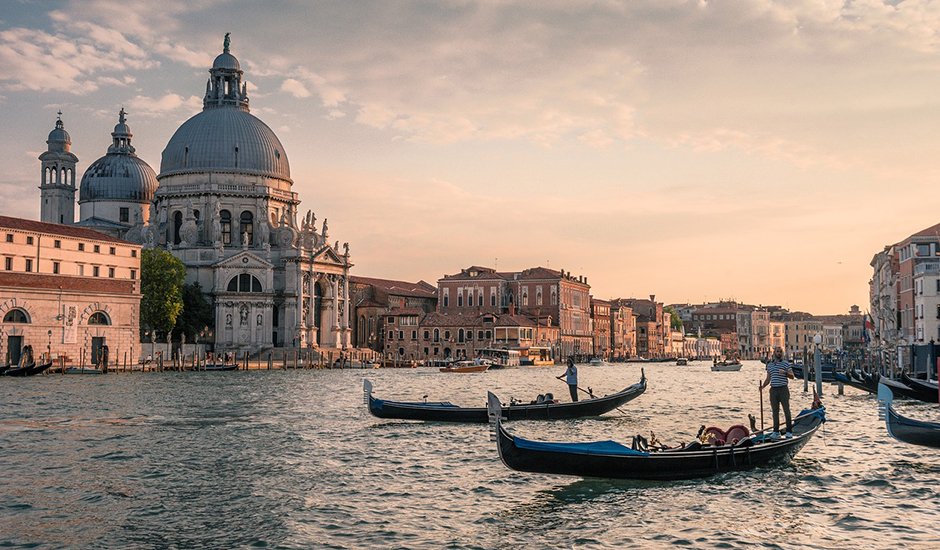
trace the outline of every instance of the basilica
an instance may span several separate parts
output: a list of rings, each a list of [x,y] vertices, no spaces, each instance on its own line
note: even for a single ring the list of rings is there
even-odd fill
[[[299,217],[300,201],[293,187],[287,153],[275,133],[250,112],[247,90],[237,58],[230,53],[230,40],[226,34],[222,53],[215,58],[205,85],[203,110],[182,124],[166,144],[158,174],[135,153],[125,112],[121,109],[107,154],[91,164],[82,177],[79,190],[79,220],[74,220],[76,156],[70,152],[70,139],[60,118],[49,135],[47,151],[42,154],[41,221],[89,228],[151,248],[166,250],[182,261],[187,271],[186,283],[198,282],[215,310],[214,341],[217,349],[259,350],[283,346],[344,348],[351,345],[350,312],[350,257],[348,243],[331,242],[326,218],[320,224],[311,210]]]

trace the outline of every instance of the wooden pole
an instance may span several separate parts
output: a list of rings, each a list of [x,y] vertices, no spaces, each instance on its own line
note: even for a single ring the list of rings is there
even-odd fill
[[[763,399],[763,395],[762,386],[760,382],[759,383],[760,404],[761,420],[761,431],[764,432],[764,418]]]

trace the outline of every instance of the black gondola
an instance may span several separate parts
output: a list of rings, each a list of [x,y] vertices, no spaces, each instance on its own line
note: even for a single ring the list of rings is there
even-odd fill
[[[19,366],[14,366],[6,370],[4,375],[17,377],[24,376],[29,376],[39,374],[50,368],[53,363],[51,360],[44,362],[38,362],[33,359],[32,347],[28,345],[24,346],[20,360]]]
[[[826,363],[821,365],[822,375],[822,382],[831,382],[836,381],[835,374],[835,365]],[[803,372],[804,364],[791,364],[791,367],[794,373],[796,379],[803,379],[804,375]],[[808,380],[815,380],[815,367],[811,364],[809,367]]]
[[[742,438],[738,443],[730,445],[702,445],[698,442],[676,449],[653,451],[636,450],[613,441],[604,441],[584,443],[557,443],[526,440],[508,433],[503,426],[500,403],[494,395],[488,394],[488,404],[495,430],[499,455],[504,464],[511,469],[525,472],[607,478],[651,480],[669,480],[705,477],[719,473],[787,463],[809,440],[825,420],[824,408],[802,412],[793,422],[794,437],[771,439],[762,435]]]
[[[509,420],[528,420],[567,419],[602,415],[628,402],[642,394],[647,388],[646,374],[641,372],[641,378],[639,382],[613,394],[572,402],[547,402],[530,404],[514,403],[502,409]],[[370,413],[379,418],[413,420],[473,423],[488,423],[487,407],[460,407],[447,402],[422,403],[418,402],[400,402],[378,399],[372,396],[372,383],[368,380],[363,380],[364,401]]]
[[[879,419],[885,421],[887,431],[893,437],[899,441],[911,444],[936,448],[940,448],[940,423],[927,422],[910,419],[899,414],[892,408],[893,393],[887,385],[881,383],[878,390],[879,412]]]
[[[236,363],[221,363],[217,364],[209,363],[204,365],[198,370],[213,371],[230,371],[237,370],[240,366]]]
[[[869,393],[873,394],[877,393],[877,380],[866,379],[859,373],[851,371],[844,372],[839,372],[835,373],[835,381],[843,383]]]
[[[891,389],[893,393],[901,396],[916,400],[928,402],[937,402],[936,396],[931,397],[928,393],[911,387],[899,381],[884,377],[879,379],[879,383],[887,386]]]
[[[940,402],[940,393],[938,389],[937,381],[931,381],[914,378],[903,372],[901,378],[903,383],[909,387],[919,395],[918,399],[926,402],[935,403]]]

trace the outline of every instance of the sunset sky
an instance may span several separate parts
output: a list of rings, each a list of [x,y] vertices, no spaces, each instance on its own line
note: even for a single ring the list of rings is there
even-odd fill
[[[655,296],[665,303],[730,299],[825,314],[846,312],[853,303],[867,311],[871,256],[890,244],[940,221],[937,190],[940,168],[940,5],[927,1],[693,1],[659,0],[304,1],[142,0],[10,1],[0,3],[0,214],[39,217],[40,155],[60,109],[82,172],[106,151],[119,108],[125,107],[138,155],[159,173],[162,150],[178,125],[200,110],[209,69],[227,31],[250,88],[251,111],[275,130],[286,149],[302,215],[309,209],[328,221],[332,238],[349,242],[356,275],[429,282],[473,264],[514,271],[539,265],[587,276],[595,298]]]

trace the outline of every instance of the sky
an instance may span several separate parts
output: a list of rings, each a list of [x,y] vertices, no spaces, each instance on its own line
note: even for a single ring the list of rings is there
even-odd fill
[[[40,155],[60,109],[82,172],[106,151],[119,109],[126,108],[137,154],[159,173],[162,150],[178,126],[201,109],[206,77],[227,31],[248,85],[252,112],[276,132],[287,152],[301,210],[329,220],[331,236],[349,244],[355,275],[431,283],[474,264],[511,272],[538,265],[586,276],[596,298],[655,296],[668,304],[728,299],[824,314],[844,313],[855,303],[867,311],[872,255],[939,220],[935,197],[940,167],[940,3],[927,1],[609,0],[294,1],[178,0],[4,0],[0,11],[0,214],[39,219]]]

